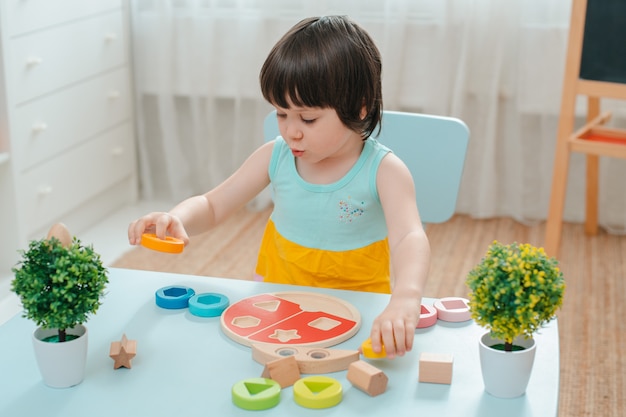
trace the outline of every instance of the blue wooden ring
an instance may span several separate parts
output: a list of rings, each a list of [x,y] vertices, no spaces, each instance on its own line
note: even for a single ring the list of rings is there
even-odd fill
[[[215,317],[220,316],[225,309],[229,306],[229,300],[225,295],[217,293],[203,293],[192,296],[189,300],[189,310],[192,315],[203,317]]]
[[[164,287],[156,291],[155,296],[157,306],[167,309],[180,309],[188,307],[189,300],[196,292],[191,288],[183,286],[175,286]]]

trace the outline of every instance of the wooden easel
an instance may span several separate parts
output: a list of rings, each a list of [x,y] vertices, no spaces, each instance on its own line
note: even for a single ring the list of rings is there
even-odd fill
[[[550,256],[557,256],[560,245],[570,153],[577,152],[586,154],[586,213],[585,230],[587,234],[596,234],[598,226],[598,190],[599,156],[605,156],[626,159],[626,131],[604,126],[611,116],[610,112],[600,113],[600,98],[626,99],[626,4],[621,0],[573,0],[563,89],[554,165],[551,196],[546,228],[545,249]],[[579,94],[587,97],[587,109],[586,124],[574,131],[576,98]]]

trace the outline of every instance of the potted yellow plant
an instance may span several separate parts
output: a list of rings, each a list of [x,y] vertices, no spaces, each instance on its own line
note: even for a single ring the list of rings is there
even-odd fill
[[[469,308],[475,322],[489,331],[480,338],[479,348],[482,373],[486,391],[495,396],[505,398],[517,397],[524,394],[530,377],[536,347],[533,335],[554,318],[558,309],[562,306],[565,287],[563,276],[556,259],[548,256],[543,249],[527,244],[512,243],[507,245],[494,241],[489,247],[485,256],[468,274],[466,282],[470,290],[469,299]]]
[[[23,316],[34,321],[38,327],[34,332],[32,338],[37,362],[45,384],[57,388],[64,388],[78,384],[83,380],[87,349],[87,329],[83,324],[91,314],[96,312],[101,303],[100,299],[108,282],[107,271],[103,266],[99,256],[91,246],[83,246],[75,236],[72,240],[64,226],[59,224],[54,226],[48,238],[31,241],[27,250],[20,251],[21,259],[13,270],[15,277],[12,283],[12,290],[19,296],[23,309]],[[61,230],[57,236],[52,232]]]

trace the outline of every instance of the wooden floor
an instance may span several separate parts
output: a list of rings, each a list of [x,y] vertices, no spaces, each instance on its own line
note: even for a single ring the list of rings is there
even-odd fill
[[[561,354],[561,382],[559,417],[581,416],[626,417],[626,236],[609,235],[603,232],[591,237],[585,235],[581,224],[565,224],[559,260],[567,285],[563,308],[558,312]],[[251,279],[261,236],[269,211],[253,212],[243,210],[236,213],[218,228],[204,235],[193,238],[191,243],[182,255],[164,255],[137,247],[113,264],[118,267],[246,279]],[[427,297],[468,296],[464,281],[468,271],[480,260],[492,240],[509,243],[514,241],[542,245],[545,223],[528,227],[508,218],[478,220],[463,216],[457,216],[443,224],[427,226],[432,251],[431,270],[425,293]]]

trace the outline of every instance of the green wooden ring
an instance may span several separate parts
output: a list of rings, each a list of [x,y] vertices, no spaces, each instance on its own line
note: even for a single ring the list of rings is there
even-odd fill
[[[315,409],[330,408],[340,403],[342,399],[342,384],[336,379],[324,376],[313,376],[302,378],[294,383],[293,389],[295,402],[303,407]]]
[[[233,385],[231,392],[233,403],[238,407],[247,410],[263,410],[271,408],[277,405],[280,400],[281,387],[277,381],[265,378],[252,378],[240,381]]]

